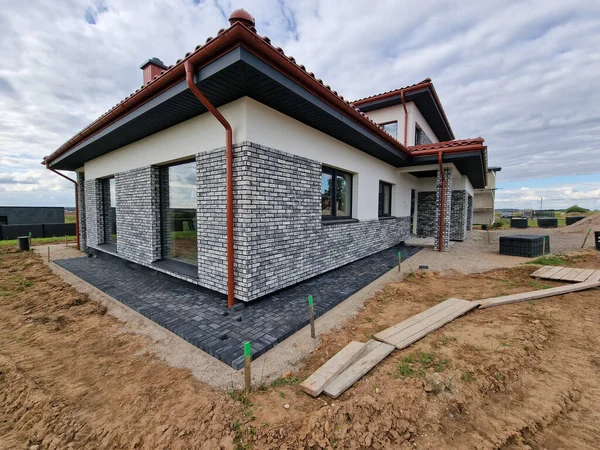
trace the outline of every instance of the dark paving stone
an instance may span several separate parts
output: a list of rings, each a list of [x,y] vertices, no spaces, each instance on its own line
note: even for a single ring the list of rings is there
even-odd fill
[[[226,298],[221,294],[194,286],[186,287],[178,283],[125,267],[117,260],[105,258],[78,258],[54,261],[55,263],[206,352],[236,369],[243,367],[243,342],[249,340],[253,343],[252,358],[258,357],[309,323],[307,300],[308,295],[313,295],[315,316],[319,317],[347,298],[384,274],[397,264],[397,252],[401,250],[404,260],[416,253],[419,249],[401,244],[272,294],[228,312]]]

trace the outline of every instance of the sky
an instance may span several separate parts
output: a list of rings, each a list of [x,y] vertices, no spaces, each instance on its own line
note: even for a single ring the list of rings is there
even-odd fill
[[[227,16],[241,6],[256,18],[258,34],[267,36],[344,97],[354,99],[401,87],[431,76],[457,138],[485,137],[491,166],[502,166],[498,177],[497,208],[538,208],[542,197],[544,208],[560,208],[575,204],[600,210],[600,89],[596,88],[600,67],[600,0],[493,1],[373,1],[259,0],[255,1],[131,0],[30,0],[24,1],[0,0],[0,162],[0,205],[74,206],[73,184],[43,169],[41,159],[140,86],[143,77],[139,65],[154,55],[169,65],[228,25]]]

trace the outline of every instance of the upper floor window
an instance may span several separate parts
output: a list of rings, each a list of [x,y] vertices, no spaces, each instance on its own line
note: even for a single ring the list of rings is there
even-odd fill
[[[429,144],[433,142],[431,140],[418,124],[416,124],[415,127],[415,145]]]
[[[392,188],[391,184],[380,181],[379,184],[379,194],[378,213],[379,217],[391,217],[391,206]]]
[[[384,123],[380,124],[386,132],[387,132],[397,139],[398,135],[398,124],[397,120],[392,122]]]
[[[340,170],[327,167],[323,167],[321,181],[322,211],[322,219],[351,218],[352,212],[352,174]]]

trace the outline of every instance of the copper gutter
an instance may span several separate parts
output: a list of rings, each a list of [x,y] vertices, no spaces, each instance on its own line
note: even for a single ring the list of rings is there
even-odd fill
[[[75,224],[77,244],[77,249],[80,250],[80,245],[79,222],[79,199],[78,186],[78,182],[69,177],[49,167],[47,163],[44,161],[47,169],[56,174],[74,183],[75,191],[75,205],[76,219]]]
[[[407,146],[408,120],[408,114],[404,95],[404,91],[405,90],[401,91],[401,99],[402,105],[404,109],[404,144],[405,148]]]
[[[194,69],[191,61],[187,60],[184,63],[187,84],[190,90],[207,109],[221,124],[225,128],[226,134],[226,205],[227,217],[226,221],[227,231],[227,277],[228,309],[234,305],[234,264],[233,209],[233,160],[232,137],[232,127],[224,117],[206,97],[196,85],[194,79]]]
[[[439,151],[438,155],[438,159],[439,169],[441,177],[441,190],[440,213],[440,221],[439,240],[438,251],[443,252],[444,233],[445,217],[445,177],[443,165],[443,152]]]

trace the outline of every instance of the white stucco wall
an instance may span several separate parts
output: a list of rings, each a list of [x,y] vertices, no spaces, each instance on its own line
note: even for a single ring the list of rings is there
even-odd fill
[[[197,153],[225,146],[225,130],[209,112],[203,114],[94,159],[85,163],[85,175],[87,180],[111,175],[128,170],[155,164],[162,164],[188,158],[193,158]],[[241,142],[246,140],[246,98],[242,98],[219,108],[219,110],[230,123],[233,130],[233,142]]]
[[[361,220],[378,219],[379,180],[393,184],[392,197],[392,216],[410,216],[410,190],[415,187],[415,178],[405,173],[398,173],[396,168],[344,143],[249,98],[247,104],[247,122],[246,126],[247,140],[293,154],[318,161],[323,164],[354,173],[353,217]]]
[[[397,139],[401,142],[404,142],[404,121],[405,115],[403,106],[400,104],[372,111],[366,113],[369,118],[380,124],[393,121],[398,121],[398,135]],[[407,103],[408,121],[407,145],[411,146],[415,144],[415,123],[417,123],[433,142],[439,142],[437,137],[413,101]]]

